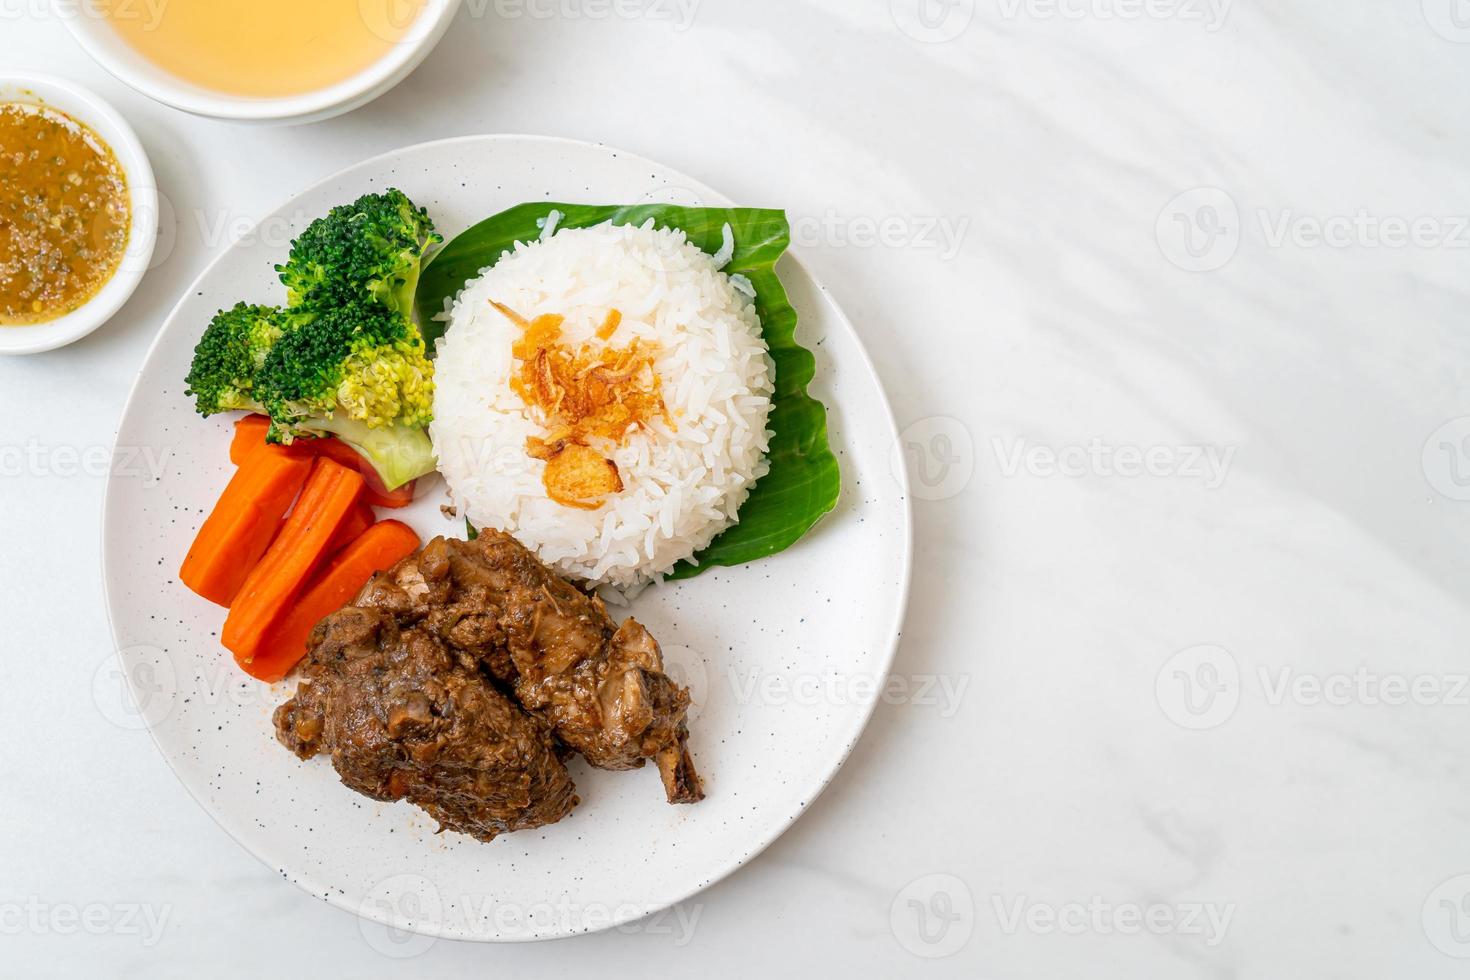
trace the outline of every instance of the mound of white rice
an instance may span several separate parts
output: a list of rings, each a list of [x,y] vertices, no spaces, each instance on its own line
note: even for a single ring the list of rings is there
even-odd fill
[[[628,596],[701,550],[732,523],[755,482],[765,474],[774,371],[753,304],[710,255],[688,243],[682,231],[654,229],[652,222],[642,227],[607,225],[558,231],[539,242],[519,245],[464,289],[450,311],[450,325],[437,350],[433,443],[455,504],[476,526],[506,530],[564,575]],[[490,304],[493,300],[529,319],[545,314],[563,315],[563,344],[626,347],[635,339],[657,347],[656,369],[673,428],[659,418],[627,438],[612,454],[625,488],[589,512],[549,500],[542,479],[546,464],[527,455],[527,437],[547,435],[542,423],[509,384],[518,364],[511,351],[522,330]],[[623,315],[616,333],[604,343],[595,334],[613,308]]]

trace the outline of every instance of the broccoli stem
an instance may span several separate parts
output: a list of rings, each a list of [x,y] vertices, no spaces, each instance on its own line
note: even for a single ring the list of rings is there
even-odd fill
[[[389,288],[385,287],[376,298],[387,307],[400,313],[412,323],[414,318],[414,300],[421,271],[421,267],[417,265],[404,274],[403,281]]]
[[[334,436],[352,447],[372,464],[386,490],[394,490],[411,481],[433,472],[437,465],[430,438],[423,428],[400,425],[372,427],[338,412],[334,418],[314,418],[302,424],[302,428]]]

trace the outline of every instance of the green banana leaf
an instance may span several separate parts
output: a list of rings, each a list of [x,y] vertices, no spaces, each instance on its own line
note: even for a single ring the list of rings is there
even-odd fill
[[[722,246],[724,225],[730,224],[735,236],[735,255],[725,272],[747,276],[756,291],[755,303],[775,367],[775,393],[769,427],[774,433],[769,452],[770,472],[758,482],[739,512],[739,523],[726,530],[691,562],[681,563],[668,578],[687,579],[715,566],[734,566],[778,553],[796,542],[836,505],[840,490],[840,471],[828,442],[825,406],[806,392],[815,370],[814,355],[796,342],[797,317],[774,267],[790,245],[790,227],[783,211],[751,209],[691,208],[655,204],[623,207],[536,203],[513,208],[486,220],[457,236],[435,255],[423,271],[416,298],[417,315],[431,344],[443,333],[446,324],[435,318],[464,286],[519,242],[533,242],[542,234],[540,225],[554,209],[562,214],[558,228],[586,228],[609,221],[619,225],[640,225],[652,218],[656,226],[683,230],[694,245],[714,255]]]

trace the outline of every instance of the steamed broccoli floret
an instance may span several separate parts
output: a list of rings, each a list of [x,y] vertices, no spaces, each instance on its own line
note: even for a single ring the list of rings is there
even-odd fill
[[[433,471],[435,462],[430,440],[424,428],[432,418],[433,368],[420,333],[404,314],[368,302],[356,302],[303,318],[282,335],[269,352],[254,382],[257,395],[272,420],[271,440],[287,444],[299,437],[333,435],[352,446],[371,462],[389,490]]]
[[[208,326],[196,347],[193,362],[187,378],[186,394],[195,398],[197,411],[206,416],[235,410],[260,411],[261,405],[255,391],[255,380],[270,351],[286,330],[289,317],[279,309],[249,305],[242,302],[232,309],[220,311]]]
[[[432,416],[433,372],[421,333],[412,322],[413,300],[426,251],[441,240],[427,214],[396,189],[382,194],[368,195],[313,222],[293,244],[288,264],[276,268],[288,290],[287,310],[241,305],[218,315],[201,338],[187,383],[203,415],[232,410],[259,411],[271,416],[270,440],[287,444],[297,438],[334,436],[354,447],[373,464],[389,490],[434,470],[435,461],[426,428]]]
[[[312,223],[293,244],[287,265],[277,267],[291,306],[325,310],[370,298],[409,317],[425,252],[441,240],[425,210],[416,207],[400,190],[392,189],[385,193],[365,195],[350,205],[334,208],[327,216]]]

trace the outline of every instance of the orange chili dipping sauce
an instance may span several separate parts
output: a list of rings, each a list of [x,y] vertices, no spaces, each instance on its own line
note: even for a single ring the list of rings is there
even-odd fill
[[[113,277],[120,265],[129,239],[131,216],[126,177],[112,150],[88,127],[60,111],[44,106],[11,102],[0,104],[0,326],[35,324],[56,319],[84,305]]]

